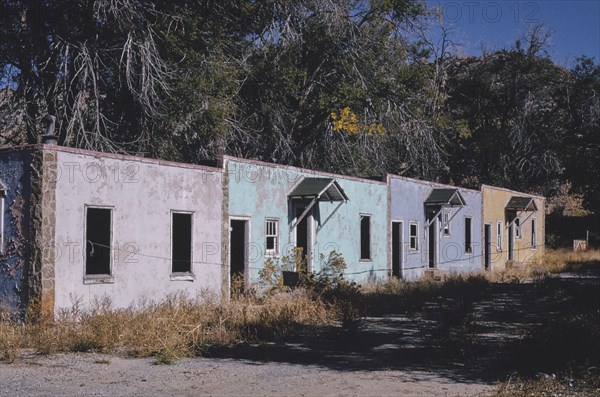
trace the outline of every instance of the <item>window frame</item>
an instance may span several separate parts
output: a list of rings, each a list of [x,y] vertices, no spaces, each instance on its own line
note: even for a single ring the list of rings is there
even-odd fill
[[[360,213],[359,218],[360,239],[359,250],[359,261],[363,262],[367,262],[372,261],[372,244],[371,221],[372,215],[365,213]],[[367,251],[367,255],[363,255],[363,219],[367,219],[368,221],[367,225],[368,229],[368,233],[367,238],[368,238]]]
[[[522,227],[520,217],[516,217],[514,220],[515,234],[515,239],[517,240],[521,240],[522,238]]]
[[[496,223],[496,248],[497,252],[502,252],[503,250],[503,229],[504,225],[502,221],[498,220]]]
[[[465,253],[472,254],[473,254],[473,217],[469,216],[465,216],[465,237],[464,235],[465,241]],[[469,228],[467,230],[467,223],[469,224]],[[468,240],[467,238],[467,234],[469,238]]]
[[[171,281],[192,281],[195,279],[194,268],[194,217],[195,213],[193,211],[179,210],[170,210],[170,267],[169,272]],[[174,243],[173,245],[174,237],[174,214],[190,215],[190,258],[189,271],[181,272],[174,272]]]
[[[279,218],[271,217],[267,217],[265,220],[265,257],[270,258],[275,258],[279,256],[280,237]],[[269,234],[269,229],[268,225],[272,222],[274,224],[275,230],[275,234]],[[270,237],[274,238],[273,249],[268,249],[268,240]]]
[[[114,239],[114,216],[115,208],[114,206],[92,205],[85,204],[84,207],[83,248],[83,276],[84,284],[109,283],[114,283],[114,253],[112,248]],[[108,210],[110,214],[109,239],[109,267],[108,265],[109,272],[100,274],[88,274],[87,252],[88,232],[88,209],[95,209]]]
[[[409,252],[419,252],[419,222],[417,221],[409,221]],[[415,234],[413,237],[412,233],[412,229],[411,231],[412,226],[415,226]],[[415,242],[414,249],[413,247],[413,238]]]

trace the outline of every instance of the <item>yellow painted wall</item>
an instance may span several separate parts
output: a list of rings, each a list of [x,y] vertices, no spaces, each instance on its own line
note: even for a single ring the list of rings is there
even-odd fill
[[[510,221],[510,213],[505,212],[505,207],[512,196],[525,197],[532,197],[538,210],[533,212],[518,211],[516,214],[521,223],[521,231],[519,239],[514,231],[514,265],[536,262],[540,261],[544,253],[545,241],[545,198],[505,189],[483,185],[482,189],[483,197],[483,219],[485,224],[491,224],[491,246],[490,255],[492,272],[505,269],[508,261],[509,233],[508,228]],[[502,223],[501,240],[501,248],[499,248],[497,233],[498,222]],[[532,247],[532,219],[535,219],[535,237],[536,247]],[[513,232],[516,228],[513,223]]]

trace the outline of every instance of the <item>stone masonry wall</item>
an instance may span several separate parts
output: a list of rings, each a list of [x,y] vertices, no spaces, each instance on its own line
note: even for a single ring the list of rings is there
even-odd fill
[[[30,248],[31,256],[29,270],[29,313],[35,317],[54,315],[54,269],[56,254],[56,249],[54,241],[56,216],[55,212],[56,204],[55,196],[57,174],[56,153],[50,150],[43,149],[34,152],[32,156],[31,167],[32,201],[31,206],[31,233]]]
[[[226,301],[229,300],[230,293],[229,268],[229,236],[230,232],[229,215],[229,175],[227,163],[221,159],[221,164],[220,165],[224,170],[222,181],[223,196],[222,213],[221,241],[222,257],[221,278],[222,276],[221,285],[221,294],[222,300]]]

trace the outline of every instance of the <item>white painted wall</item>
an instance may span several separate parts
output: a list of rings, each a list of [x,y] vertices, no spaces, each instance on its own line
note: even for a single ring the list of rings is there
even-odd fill
[[[132,157],[107,156],[95,153],[57,149],[56,224],[55,309],[69,308],[77,301],[87,307],[95,298],[110,297],[115,307],[127,307],[142,300],[159,301],[173,293],[184,293],[194,298],[205,289],[220,294],[221,264],[222,172],[218,169],[162,162]],[[112,272],[113,278],[111,283],[91,283],[85,279],[85,205],[112,207]],[[171,210],[193,212],[193,280],[171,280]]]

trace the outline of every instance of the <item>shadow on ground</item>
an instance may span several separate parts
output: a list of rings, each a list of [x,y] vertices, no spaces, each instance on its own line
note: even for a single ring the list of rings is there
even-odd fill
[[[307,365],[317,365],[341,371],[387,370],[424,371],[459,382],[495,382],[516,374],[527,377],[539,374],[600,365],[600,334],[599,328],[600,286],[600,262],[585,268],[583,272],[542,278],[525,283],[511,283],[483,284],[479,290],[433,297],[407,310],[401,307],[364,319],[358,329],[351,331],[336,327],[302,330],[295,338],[254,345],[246,344],[227,348],[219,347],[203,352],[207,357],[244,359],[251,363],[280,362]]]

